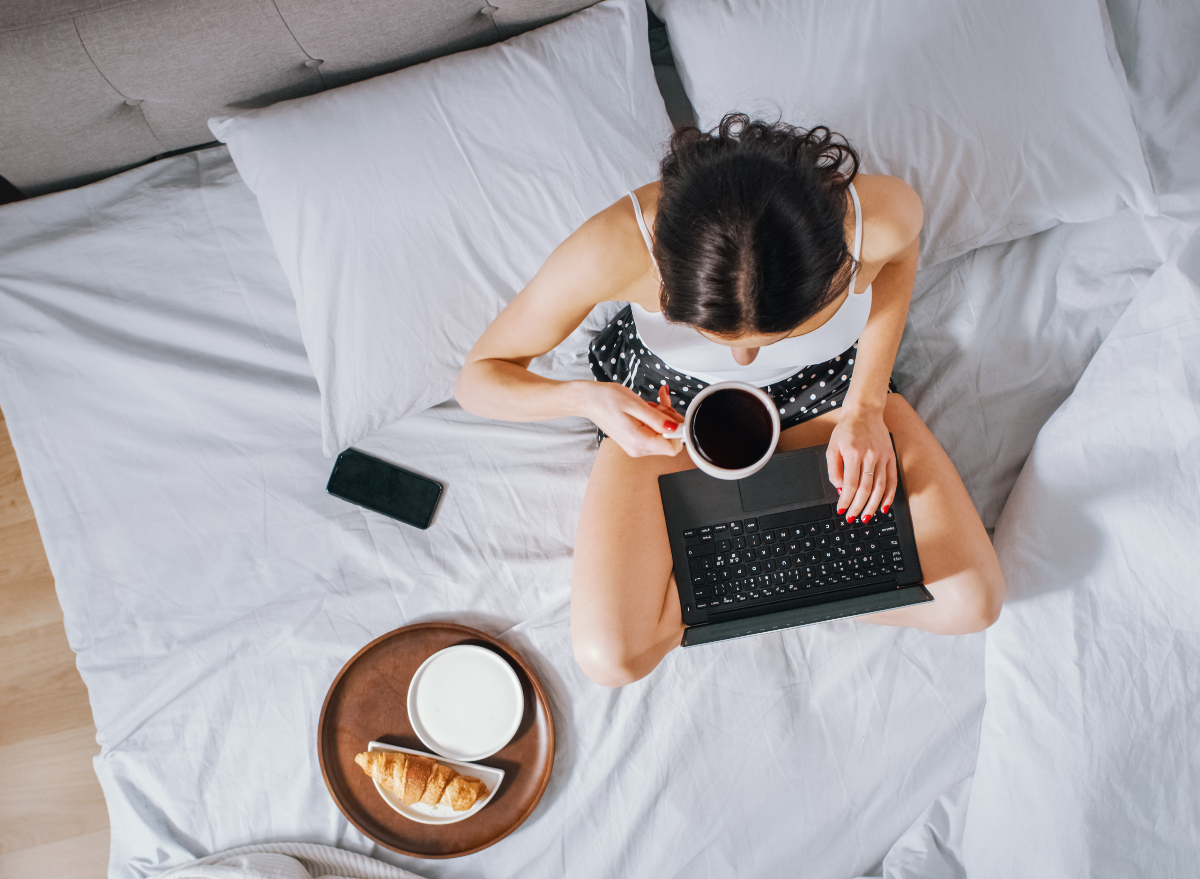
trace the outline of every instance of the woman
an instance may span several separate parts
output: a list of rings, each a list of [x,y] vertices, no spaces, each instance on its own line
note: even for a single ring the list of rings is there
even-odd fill
[[[889,382],[915,278],[923,211],[917,194],[899,178],[858,175],[858,155],[828,130],[762,123],[734,114],[711,133],[689,127],[676,132],[661,168],[661,181],[645,185],[590,219],[557,248],[531,282],[493,322],[470,352],[455,389],[460,403],[475,414],[520,422],[582,414],[600,427],[602,440],[586,491],[577,534],[571,603],[571,631],[575,657],[595,682],[617,687],[647,675],[682,638],[683,624],[656,477],[694,466],[677,441],[661,435],[680,421],[691,397],[713,380],[740,379],[765,388],[781,409],[781,450],[828,443],[829,476],[840,494],[839,513],[865,522],[892,503],[897,487],[897,453],[904,476],[922,569],[934,602],[868,615],[866,621],[948,634],[978,631],[996,621],[1005,587],[990,540],[952,463],[920,418]],[[528,372],[529,361],[557,346],[602,301],[630,302],[595,340],[590,351],[596,381],[558,382]]]

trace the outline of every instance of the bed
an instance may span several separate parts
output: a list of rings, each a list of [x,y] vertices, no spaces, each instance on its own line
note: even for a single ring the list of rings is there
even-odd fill
[[[353,444],[447,483],[434,528],[420,533],[325,495],[330,437],[342,429],[327,401],[337,373],[316,356],[312,320],[241,159],[222,144],[167,157],[89,184],[0,207],[0,398],[38,521],[103,747],[95,765],[112,817],[111,879],[146,877],[226,848],[271,841],[323,842],[401,865],[422,877],[760,876],[1179,875],[1200,859],[1198,636],[1195,527],[1200,275],[1200,187],[1180,145],[1200,139],[1200,96],[1185,34],[1198,23],[1193,10],[1114,2],[1103,20],[1112,30],[1157,207],[1133,204],[923,263],[895,379],[951,455],[994,538],[1012,594],[999,623],[984,634],[947,638],[844,621],[673,653],[651,677],[615,692],[590,683],[572,659],[567,623],[573,531],[595,447],[595,429],[581,418],[522,425],[476,419],[447,397],[372,428]],[[476,626],[514,645],[538,672],[552,702],[558,732],[554,774],[540,806],[518,832],[475,856],[417,862],[377,847],[344,820],[326,791],[316,760],[316,721],[329,681],[362,644],[404,624],[436,619]],[[283,98],[509,35],[575,9],[532,5],[508,23],[489,4],[484,31],[431,27],[423,44],[337,61],[344,78],[288,85]],[[69,143],[73,155],[8,177],[33,192],[60,187],[164,152],[158,144],[104,155]],[[587,378],[584,338],[604,313],[535,366],[551,377]],[[245,98],[194,103],[197,118],[274,102]],[[679,44],[673,46],[701,118],[705,104]],[[687,31],[662,7],[671,34]],[[1149,45],[1174,48],[1150,63]],[[639,4],[623,12],[644,29]],[[1149,484],[1161,504],[1139,502]]]

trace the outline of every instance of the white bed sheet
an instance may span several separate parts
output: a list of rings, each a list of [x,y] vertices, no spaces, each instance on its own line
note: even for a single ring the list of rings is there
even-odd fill
[[[1106,0],[1117,51],[1127,75],[1132,109],[1161,212],[1192,223],[1200,222],[1200,5],[1192,0]]]
[[[1194,875],[1200,860],[1200,512],[1200,263],[1199,232],[1152,277],[1113,328],[1069,399],[1043,429],[996,528],[996,548],[1009,583],[1009,601],[999,622],[987,633],[987,707],[966,829],[966,862],[972,877],[1170,877]]]
[[[811,877],[959,875],[956,849],[982,714],[982,636],[946,638],[846,621],[673,653],[649,679],[614,693],[588,683],[571,658],[567,622],[571,552],[578,508],[594,451],[593,428],[581,420],[525,425],[483,422],[449,403],[394,425],[361,446],[447,482],[446,499],[432,530],[421,533],[332,499],[322,491],[330,464],[320,454],[319,397],[301,345],[292,301],[252,200],[221,148],[163,161],[92,186],[0,209],[0,395],[56,579],[67,629],[92,701],[103,753],[95,760],[113,820],[112,877],[125,879],[241,844],[289,839],[374,851],[329,800],[315,762],[315,720],[327,686],[344,661],[372,637],[409,622],[448,617],[501,635],[531,659],[549,689],[559,727],[555,774],[541,806],[519,832],[481,854],[454,861],[420,862],[373,851],[425,876],[772,876],[803,871]],[[976,252],[921,274],[896,377],[956,461],[986,521],[994,519],[1042,421],[1066,394],[1119,313],[1157,266],[1177,228],[1128,213]],[[588,375],[578,343],[547,361],[560,375]]]
[[[503,636],[538,668],[555,708],[559,742],[554,775],[540,807],[519,832],[480,854],[458,860],[419,862],[377,852],[427,877],[776,876],[804,863],[806,875],[842,878],[876,870],[892,845],[936,799],[972,772],[982,701],[982,637],[941,638],[847,621],[673,653],[648,680],[614,692],[587,682],[571,656],[567,626],[571,552],[578,509],[595,448],[593,427],[581,420],[525,425],[483,422],[450,403],[405,420],[362,446],[447,482],[445,501],[432,528],[423,534],[325,495],[329,462],[321,456],[317,389],[300,344],[293,304],[250,195],[220,149],[170,159],[88,187],[0,209],[0,396],[55,575],[67,630],[91,698],[103,753],[95,760],[114,826],[111,877],[139,877],[212,851],[274,839],[324,842],[368,853],[374,848],[343,819],[326,792],[316,763],[315,729],[322,698],[337,669],[363,644],[387,630],[420,620],[452,618]],[[587,376],[582,344],[557,367]]]

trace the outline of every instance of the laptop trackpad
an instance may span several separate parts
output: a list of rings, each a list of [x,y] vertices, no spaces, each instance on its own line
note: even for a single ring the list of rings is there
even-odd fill
[[[812,453],[793,456],[776,456],[759,472],[738,481],[743,511],[747,512],[824,498],[820,461]]]

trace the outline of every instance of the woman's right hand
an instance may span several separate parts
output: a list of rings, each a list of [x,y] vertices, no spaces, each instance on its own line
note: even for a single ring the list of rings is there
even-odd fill
[[[589,398],[586,405],[586,414],[611,440],[615,440],[630,457],[657,455],[675,456],[684,447],[681,439],[667,439],[663,434],[683,422],[683,418],[671,405],[669,393],[665,386],[660,388],[658,404],[648,403],[627,387],[613,382],[589,382]]]

